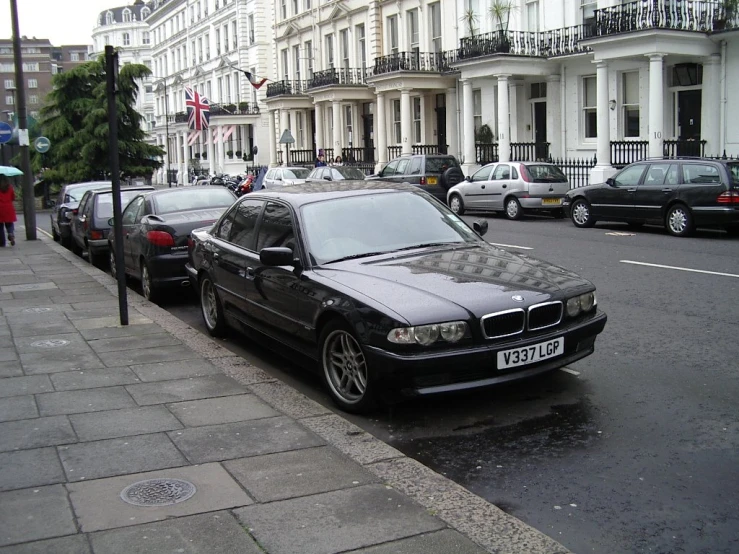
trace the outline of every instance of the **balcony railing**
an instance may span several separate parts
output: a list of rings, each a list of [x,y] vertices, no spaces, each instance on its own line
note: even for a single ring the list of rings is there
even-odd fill
[[[706,153],[705,150],[707,142],[706,140],[697,140],[689,139],[687,140],[664,140],[663,145],[664,156],[669,157],[683,156],[700,157],[705,157]]]
[[[300,149],[292,150],[291,148],[289,155],[289,161],[290,165],[304,165],[313,164],[316,158],[316,154],[314,150],[310,149]]]
[[[174,122],[177,123],[186,123],[188,120],[188,114],[185,112],[177,112],[174,116]]]
[[[257,104],[244,102],[241,102],[237,104],[210,104],[210,116],[246,115],[259,115],[260,111]]]
[[[595,10],[595,36],[602,36],[649,29],[664,29],[705,32],[716,30],[715,23],[725,18],[725,14],[720,2],[716,1],[692,0],[638,0],[607,8]]]
[[[509,157],[511,161],[546,161],[551,157],[549,151],[550,143],[546,142],[518,142],[510,144]],[[499,161],[499,143],[476,143],[476,163],[480,165]]]
[[[451,64],[455,60],[456,52],[440,52],[436,53],[422,52],[400,52],[376,58],[374,65],[371,69],[371,75],[378,75],[401,71],[418,72],[443,73],[453,71]]]
[[[267,84],[267,98],[285,95],[304,95],[307,89],[307,81],[303,80],[283,80]]]
[[[359,86],[366,85],[366,70],[359,68],[333,68],[314,73],[312,78],[308,81],[307,88],[315,88],[334,85],[351,86]]]
[[[579,43],[582,39],[592,37],[592,26],[586,25],[580,25],[571,27],[542,32],[498,31],[467,37],[460,39],[460,46],[457,56],[459,60],[463,60],[492,55],[501,54],[536,57],[549,57],[587,52],[589,49]]]
[[[620,141],[610,141],[611,157],[611,166],[618,168],[622,168],[629,164],[646,158],[648,154],[649,141],[637,140],[624,140]]]

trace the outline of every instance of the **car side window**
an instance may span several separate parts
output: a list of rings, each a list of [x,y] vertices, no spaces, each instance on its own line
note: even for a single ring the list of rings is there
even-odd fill
[[[276,170],[275,170],[273,178],[276,180],[281,181],[282,179],[282,170],[278,169]]]
[[[669,185],[679,185],[679,168],[678,164],[671,164],[667,173],[664,184]]]
[[[257,200],[247,200],[240,203],[236,206],[234,219],[228,241],[248,250],[254,250],[254,242],[257,222],[263,206],[263,201]]]
[[[330,170],[331,178],[334,180],[342,180],[343,177],[340,172],[336,169],[332,169]]]
[[[410,176],[411,175],[417,175],[421,173],[421,164],[422,158],[420,157],[415,157],[411,159],[411,163],[409,171]]]
[[[273,169],[269,169],[265,176],[265,179],[273,179],[274,174],[275,170]]]
[[[519,179],[519,174],[517,169],[515,168],[517,167],[512,167],[511,170],[511,178],[515,180]]]
[[[713,165],[692,163],[685,163],[683,166],[683,182],[687,184],[721,184],[721,178],[717,167]]]
[[[135,223],[137,215],[144,201],[144,197],[140,196],[130,202],[122,214],[122,225],[131,225]]]
[[[381,175],[382,177],[392,176],[396,174],[396,169],[398,165],[398,160],[396,160],[391,162],[382,170]]]
[[[224,215],[214,232],[214,236],[222,240],[228,241],[231,231],[237,208],[238,207],[234,206]]]
[[[396,172],[397,175],[405,175],[408,173],[406,173],[410,160],[408,159],[401,159],[398,164]]]
[[[495,169],[492,179],[495,180],[505,180],[510,179],[510,167],[505,164],[499,164]]]
[[[473,174],[472,179],[473,182],[488,181],[491,173],[494,167],[484,167],[479,170]]]
[[[659,163],[657,164],[652,164],[649,168],[643,183],[645,185],[660,185],[664,184],[667,175],[670,168],[670,164]]]
[[[274,202],[268,202],[265,208],[263,217],[259,227],[256,250],[259,251],[264,248],[279,247],[287,247],[295,250],[295,236],[290,209],[285,205]]]
[[[78,208],[78,213],[80,214],[84,213],[84,211],[87,206],[90,195],[89,193],[86,193],[84,197],[82,199]]]
[[[151,203],[145,197],[141,197],[143,198],[143,202],[137,214],[136,213],[135,223],[140,223],[144,216],[154,213],[151,207]]]
[[[628,167],[624,169],[614,177],[615,182],[617,187],[633,187],[638,185],[645,170],[646,165],[641,164]]]

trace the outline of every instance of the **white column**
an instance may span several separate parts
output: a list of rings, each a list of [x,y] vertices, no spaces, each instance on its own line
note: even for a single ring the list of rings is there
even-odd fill
[[[207,144],[208,153],[207,158],[209,166],[209,173],[214,174],[217,168],[215,160],[216,155],[216,151],[215,144],[213,136],[214,127],[208,127],[206,133],[208,137]]]
[[[288,127],[288,110],[282,109],[279,112],[280,118],[279,120],[278,141],[284,132]],[[283,161],[282,165],[286,166],[290,164],[287,153],[287,145],[281,145],[280,147],[282,151]]]
[[[182,136],[182,156],[183,160],[182,177],[182,182],[183,186],[189,184],[189,148],[188,143],[189,135],[187,131],[183,131]]]
[[[510,141],[514,143],[522,142],[519,130],[521,123],[520,119],[523,114],[519,109],[523,96],[523,84],[519,82],[511,82],[509,85],[509,109],[510,117],[509,121],[510,127]]]
[[[549,75],[547,79],[546,116],[547,132],[546,140],[550,143],[549,150],[550,156],[554,158],[560,158],[564,156],[564,146],[561,142],[562,112],[561,111],[561,75]]]
[[[217,162],[216,166],[219,172],[225,173],[225,163],[226,159],[225,150],[225,144],[223,140],[223,126],[219,124],[216,128],[216,158]]]
[[[332,140],[333,156],[330,161],[341,155],[342,143],[342,138],[341,109],[341,105],[338,100],[334,100],[332,104],[333,136]]]
[[[664,87],[663,64],[664,54],[654,54],[649,56],[650,63],[649,66],[649,157],[662,157],[664,154],[663,148],[664,128]]]
[[[374,129],[376,152],[377,165],[376,170],[387,163],[387,142],[386,99],[384,93],[378,91],[376,106],[377,106],[374,124]]]
[[[276,140],[275,117],[275,110],[268,110],[269,136],[269,164],[271,168],[277,165],[277,147]]]
[[[597,92],[596,96],[597,130],[597,165],[602,166],[611,166],[610,153],[610,137],[609,104],[608,67],[607,62],[598,60],[596,68],[596,80]]]
[[[412,154],[411,122],[411,112],[410,89],[404,87],[401,91],[401,101],[400,105],[401,113],[401,154]]]
[[[324,133],[324,115],[323,104],[319,102],[315,102],[315,128],[316,146],[317,150],[323,149],[327,146],[325,144]],[[317,157],[318,152],[317,151],[313,154]]]
[[[721,89],[720,54],[714,54],[703,60],[703,82],[701,120],[701,138],[707,141],[705,150],[707,155],[722,155],[720,141],[721,117]]]
[[[476,165],[475,139],[474,132],[474,105],[472,83],[472,79],[462,79],[463,91],[463,140],[462,140],[464,152],[463,157],[464,165],[467,171],[465,172],[469,174],[469,169]]]
[[[445,96],[446,116],[446,138],[448,146],[448,154],[460,159],[457,123],[457,93],[456,88],[450,88],[446,90]]]
[[[510,112],[509,91],[508,80],[510,75],[498,75],[498,137],[499,161],[504,162],[510,161],[510,145],[511,141],[510,132]]]

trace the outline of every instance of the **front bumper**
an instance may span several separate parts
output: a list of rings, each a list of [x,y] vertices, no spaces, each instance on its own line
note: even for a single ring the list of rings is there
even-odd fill
[[[182,253],[168,254],[164,254],[148,258],[147,261],[152,278],[153,284],[158,287],[181,286],[189,286],[190,282],[185,267],[188,261],[188,255],[186,251]]]
[[[494,342],[451,350],[423,352],[408,354],[401,354],[370,346],[364,347],[371,366],[378,374],[378,381],[380,388],[399,391],[405,396],[417,396],[484,387],[529,377],[560,368],[592,354],[596,337],[604,328],[607,318],[605,313],[598,311],[590,317],[551,331],[522,339]],[[565,337],[564,353],[558,357],[515,368],[497,370],[497,353],[504,350],[532,345],[550,340],[559,337]]]

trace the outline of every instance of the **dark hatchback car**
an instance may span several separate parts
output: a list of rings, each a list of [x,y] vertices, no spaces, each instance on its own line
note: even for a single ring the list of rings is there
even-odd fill
[[[54,203],[50,214],[52,235],[54,239],[60,241],[65,247],[71,247],[72,243],[70,224],[73,210],[77,209],[80,201],[85,193],[89,190],[110,188],[113,184],[109,181],[94,181],[92,182],[78,183],[65,185],[61,188]]]
[[[140,194],[131,200],[122,214],[123,240],[122,250],[126,273],[141,281],[143,295],[148,299],[155,301],[161,289],[170,286],[188,286],[189,282],[185,267],[188,257],[188,238],[192,230],[215,222],[237,198],[228,188],[217,186],[193,187],[158,190]],[[116,276],[115,251],[117,247],[112,231],[108,237],[111,273]]]
[[[367,176],[366,180],[378,180],[394,183],[406,183],[418,186],[444,203],[447,201],[447,191],[451,188],[464,180],[464,175],[456,158],[450,155],[435,155],[419,154],[417,155],[405,155],[390,162],[375,175]]]
[[[72,219],[70,225],[72,240],[71,246],[73,251],[80,254],[85,250],[88,254],[88,261],[92,264],[99,267],[108,261],[108,236],[110,229],[109,220],[113,215],[113,195],[112,190],[98,189],[87,191],[82,198],[77,209],[72,210]],[[152,186],[129,187],[121,190],[121,205],[124,210],[129,201],[142,192],[154,190]]]
[[[251,194],[238,201],[212,228],[193,231],[187,270],[200,295],[201,309],[207,329],[217,337],[230,326],[257,337],[265,335],[315,361],[334,401],[345,411],[370,411],[381,392],[421,395],[480,387],[532,376],[570,364],[592,353],[596,337],[606,324],[606,315],[597,309],[594,285],[572,272],[545,262],[496,248],[482,240],[463,220],[415,186],[345,181],[338,183],[310,184]],[[487,222],[476,222],[477,232],[485,234]]]
[[[664,225],[669,233],[676,236],[688,236],[698,227],[714,227],[723,228],[735,235],[739,230],[739,162],[698,158],[680,159],[655,159],[630,164],[603,184],[587,186],[569,191],[565,197],[563,207],[576,227],[591,227],[598,221],[616,221],[638,226],[646,223]]]

